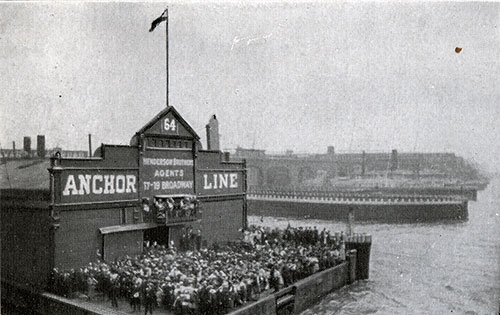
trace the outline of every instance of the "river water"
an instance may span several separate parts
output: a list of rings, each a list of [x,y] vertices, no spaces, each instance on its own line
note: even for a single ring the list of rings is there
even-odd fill
[[[302,315],[323,314],[340,314],[344,315],[373,314],[499,314],[500,284],[500,178],[492,180],[487,189],[478,193],[478,201],[469,201],[469,221],[459,223],[454,222],[425,224],[355,224],[354,232],[371,234],[373,238],[370,266],[370,278],[343,288],[326,296],[322,302],[303,312]],[[289,222],[293,226],[316,226],[320,229],[326,228],[332,231],[346,230],[345,224],[319,220],[291,220],[280,218],[265,217],[262,222],[260,217],[249,217],[249,223],[285,228]]]

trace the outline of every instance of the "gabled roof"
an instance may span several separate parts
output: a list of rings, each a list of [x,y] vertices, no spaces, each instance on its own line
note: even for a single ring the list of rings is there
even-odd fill
[[[187,123],[173,106],[168,106],[160,112],[151,120],[139,130],[136,134],[141,134],[145,133],[162,119],[168,115],[170,113],[174,116],[181,125],[192,135],[194,139],[199,140],[200,138],[191,126]]]

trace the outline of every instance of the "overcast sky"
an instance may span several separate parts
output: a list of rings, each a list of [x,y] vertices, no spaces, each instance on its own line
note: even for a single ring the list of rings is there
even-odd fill
[[[500,3],[456,3],[416,2],[409,4],[378,2],[351,3],[339,2],[315,4],[301,3],[244,5],[226,4],[193,5],[169,4],[170,101],[205,141],[204,127],[212,113],[220,120],[221,141],[223,149],[241,146],[277,151],[326,152],[327,145],[334,145],[337,151],[389,151],[394,148],[400,151],[453,152],[500,170],[500,39]],[[92,133],[95,144],[128,144],[133,134],[165,107],[165,24],[152,33],[148,32],[151,21],[162,13],[166,3],[4,3],[0,4],[1,112],[0,139],[2,148],[12,148],[12,140],[21,149],[23,135],[29,135],[36,144],[36,134],[45,134],[48,147],[61,146],[68,149],[87,149],[87,134]]]

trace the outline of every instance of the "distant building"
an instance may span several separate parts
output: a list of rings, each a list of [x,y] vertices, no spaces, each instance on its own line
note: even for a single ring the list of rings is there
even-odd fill
[[[399,152],[395,149],[390,152],[335,153],[334,146],[328,146],[326,154],[296,154],[290,151],[279,154],[267,154],[265,150],[249,149],[237,147],[233,156],[233,160],[245,160],[248,168],[248,184],[251,189],[275,188],[300,189],[316,187],[328,188],[332,181],[342,178],[372,178],[383,177],[416,179],[417,178],[432,178],[442,180],[471,180],[479,178],[479,171],[463,159],[452,153],[437,153]]]

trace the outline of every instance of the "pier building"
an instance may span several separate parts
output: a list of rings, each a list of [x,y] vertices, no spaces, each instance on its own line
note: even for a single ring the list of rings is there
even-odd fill
[[[46,158],[40,149],[37,156],[32,154],[30,141],[25,141],[24,158],[4,158],[2,162],[1,191],[2,285],[8,284],[31,289],[44,289],[48,284],[50,272],[54,268],[65,270],[77,268],[96,260],[111,261],[118,257],[142,253],[144,242],[178,246],[184,229],[190,227],[197,235],[201,246],[208,246],[215,242],[225,242],[237,239],[240,235],[240,230],[246,226],[246,174],[244,161],[229,161],[227,155],[216,149],[219,145],[209,144],[210,151],[203,149],[198,135],[182,117],[174,107],[170,106],[163,110],[133,135],[129,145],[113,145],[103,144],[90,156],[65,157],[59,152],[47,152],[51,158]],[[39,146],[44,146],[44,140],[38,139]],[[20,155],[14,148],[12,154]]]
[[[395,149],[390,152],[365,152],[337,153],[333,146],[329,146],[326,153],[320,154],[303,154],[290,151],[279,153],[268,153],[264,150],[252,149],[237,147],[231,158],[235,161],[246,160],[248,171],[248,185],[250,190],[258,189],[291,187],[295,189],[304,189],[312,187],[326,187],[336,185],[343,181],[349,186],[353,184],[345,181],[347,179],[361,179],[366,183],[373,178],[377,183],[387,178],[408,180],[412,181],[419,180],[430,182],[435,181],[453,184],[473,180],[483,180],[478,169],[463,158],[452,153],[435,153],[399,152]]]

